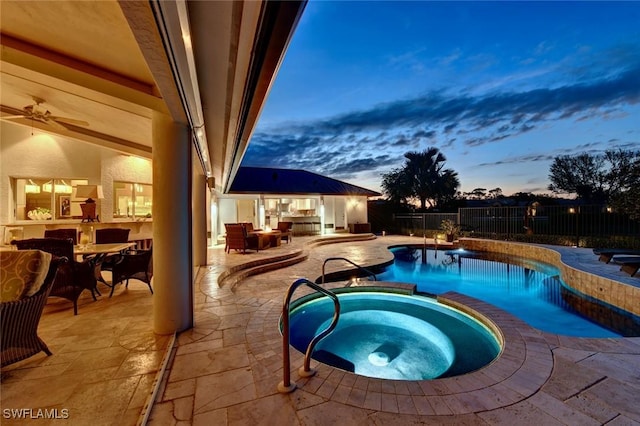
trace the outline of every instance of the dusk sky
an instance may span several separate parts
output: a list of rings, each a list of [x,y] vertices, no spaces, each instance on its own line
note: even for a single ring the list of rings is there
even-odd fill
[[[243,165],[303,169],[379,191],[383,173],[404,165],[404,153],[436,146],[447,158],[446,166],[458,172],[462,191],[500,187],[506,196],[518,191],[547,193],[549,167],[554,157],[585,152],[597,153],[609,148],[640,149],[640,2],[419,2],[311,1],[306,6],[243,160]]]

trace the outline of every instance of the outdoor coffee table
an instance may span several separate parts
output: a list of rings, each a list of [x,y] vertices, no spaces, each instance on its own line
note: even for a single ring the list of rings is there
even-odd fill
[[[257,231],[256,233],[266,236],[269,238],[270,244],[271,247],[280,246],[281,244],[281,238],[282,234],[281,231],[275,230],[271,230],[273,231]]]

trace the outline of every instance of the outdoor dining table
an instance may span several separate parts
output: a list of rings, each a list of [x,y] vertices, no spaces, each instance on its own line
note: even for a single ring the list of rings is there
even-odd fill
[[[74,245],[74,255],[103,255],[121,252],[136,245],[136,242],[128,242],[124,243],[115,243],[93,244],[82,244]]]
[[[90,244],[82,244],[74,245],[74,256],[82,256],[95,255],[89,259],[95,265],[102,262],[107,255],[120,253],[132,247],[136,246],[136,242],[128,242],[124,243],[112,243]],[[96,268],[95,273],[97,280],[103,282],[106,286],[112,287],[113,283],[110,284],[103,278],[99,268]]]

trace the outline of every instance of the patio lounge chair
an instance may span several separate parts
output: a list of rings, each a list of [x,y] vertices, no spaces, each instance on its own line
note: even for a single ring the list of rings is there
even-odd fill
[[[237,224],[225,224],[226,232],[226,242],[225,251],[229,253],[232,249],[235,250],[240,251],[244,254],[247,249],[259,251],[260,250],[259,235],[254,233],[249,235],[244,225],[239,223]]]
[[[278,222],[277,229],[277,230],[281,232],[281,240],[286,240],[288,244],[292,239],[292,234],[293,234],[292,230],[293,222]]]
[[[48,347],[38,336],[37,331],[46,300],[51,290],[60,265],[66,262],[67,258],[61,258],[35,250],[25,250],[23,251],[6,251],[1,254],[2,284],[3,301],[0,306],[1,344],[0,363],[2,367],[30,357],[43,351],[48,355],[52,354]],[[9,287],[13,287],[13,297],[5,299]],[[25,268],[28,266],[38,265],[37,269]],[[30,258],[29,262],[24,260]]]
[[[240,223],[246,228],[247,233],[251,234],[249,233],[255,232],[262,231],[262,229],[256,228],[253,227],[253,223],[249,222]]]
[[[619,257],[615,259],[615,263],[621,265],[621,271],[625,272],[631,276],[634,277],[640,268],[640,256],[630,256],[628,257]]]
[[[640,256],[640,250],[628,249],[617,249],[595,249],[593,250],[595,254],[599,255],[599,260],[606,263],[610,263],[613,257],[617,255],[633,255]]]

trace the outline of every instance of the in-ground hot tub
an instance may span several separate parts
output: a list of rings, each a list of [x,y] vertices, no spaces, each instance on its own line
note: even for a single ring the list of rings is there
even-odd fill
[[[374,291],[349,291],[338,294],[341,307],[340,318],[336,329],[316,346],[312,359],[364,376],[400,380],[422,380],[461,375],[478,369],[492,362],[501,351],[500,339],[487,325],[465,313],[428,297]],[[333,316],[334,306],[330,298],[313,295],[298,300],[292,304],[290,324],[290,344],[304,354],[311,339],[330,325]]]

